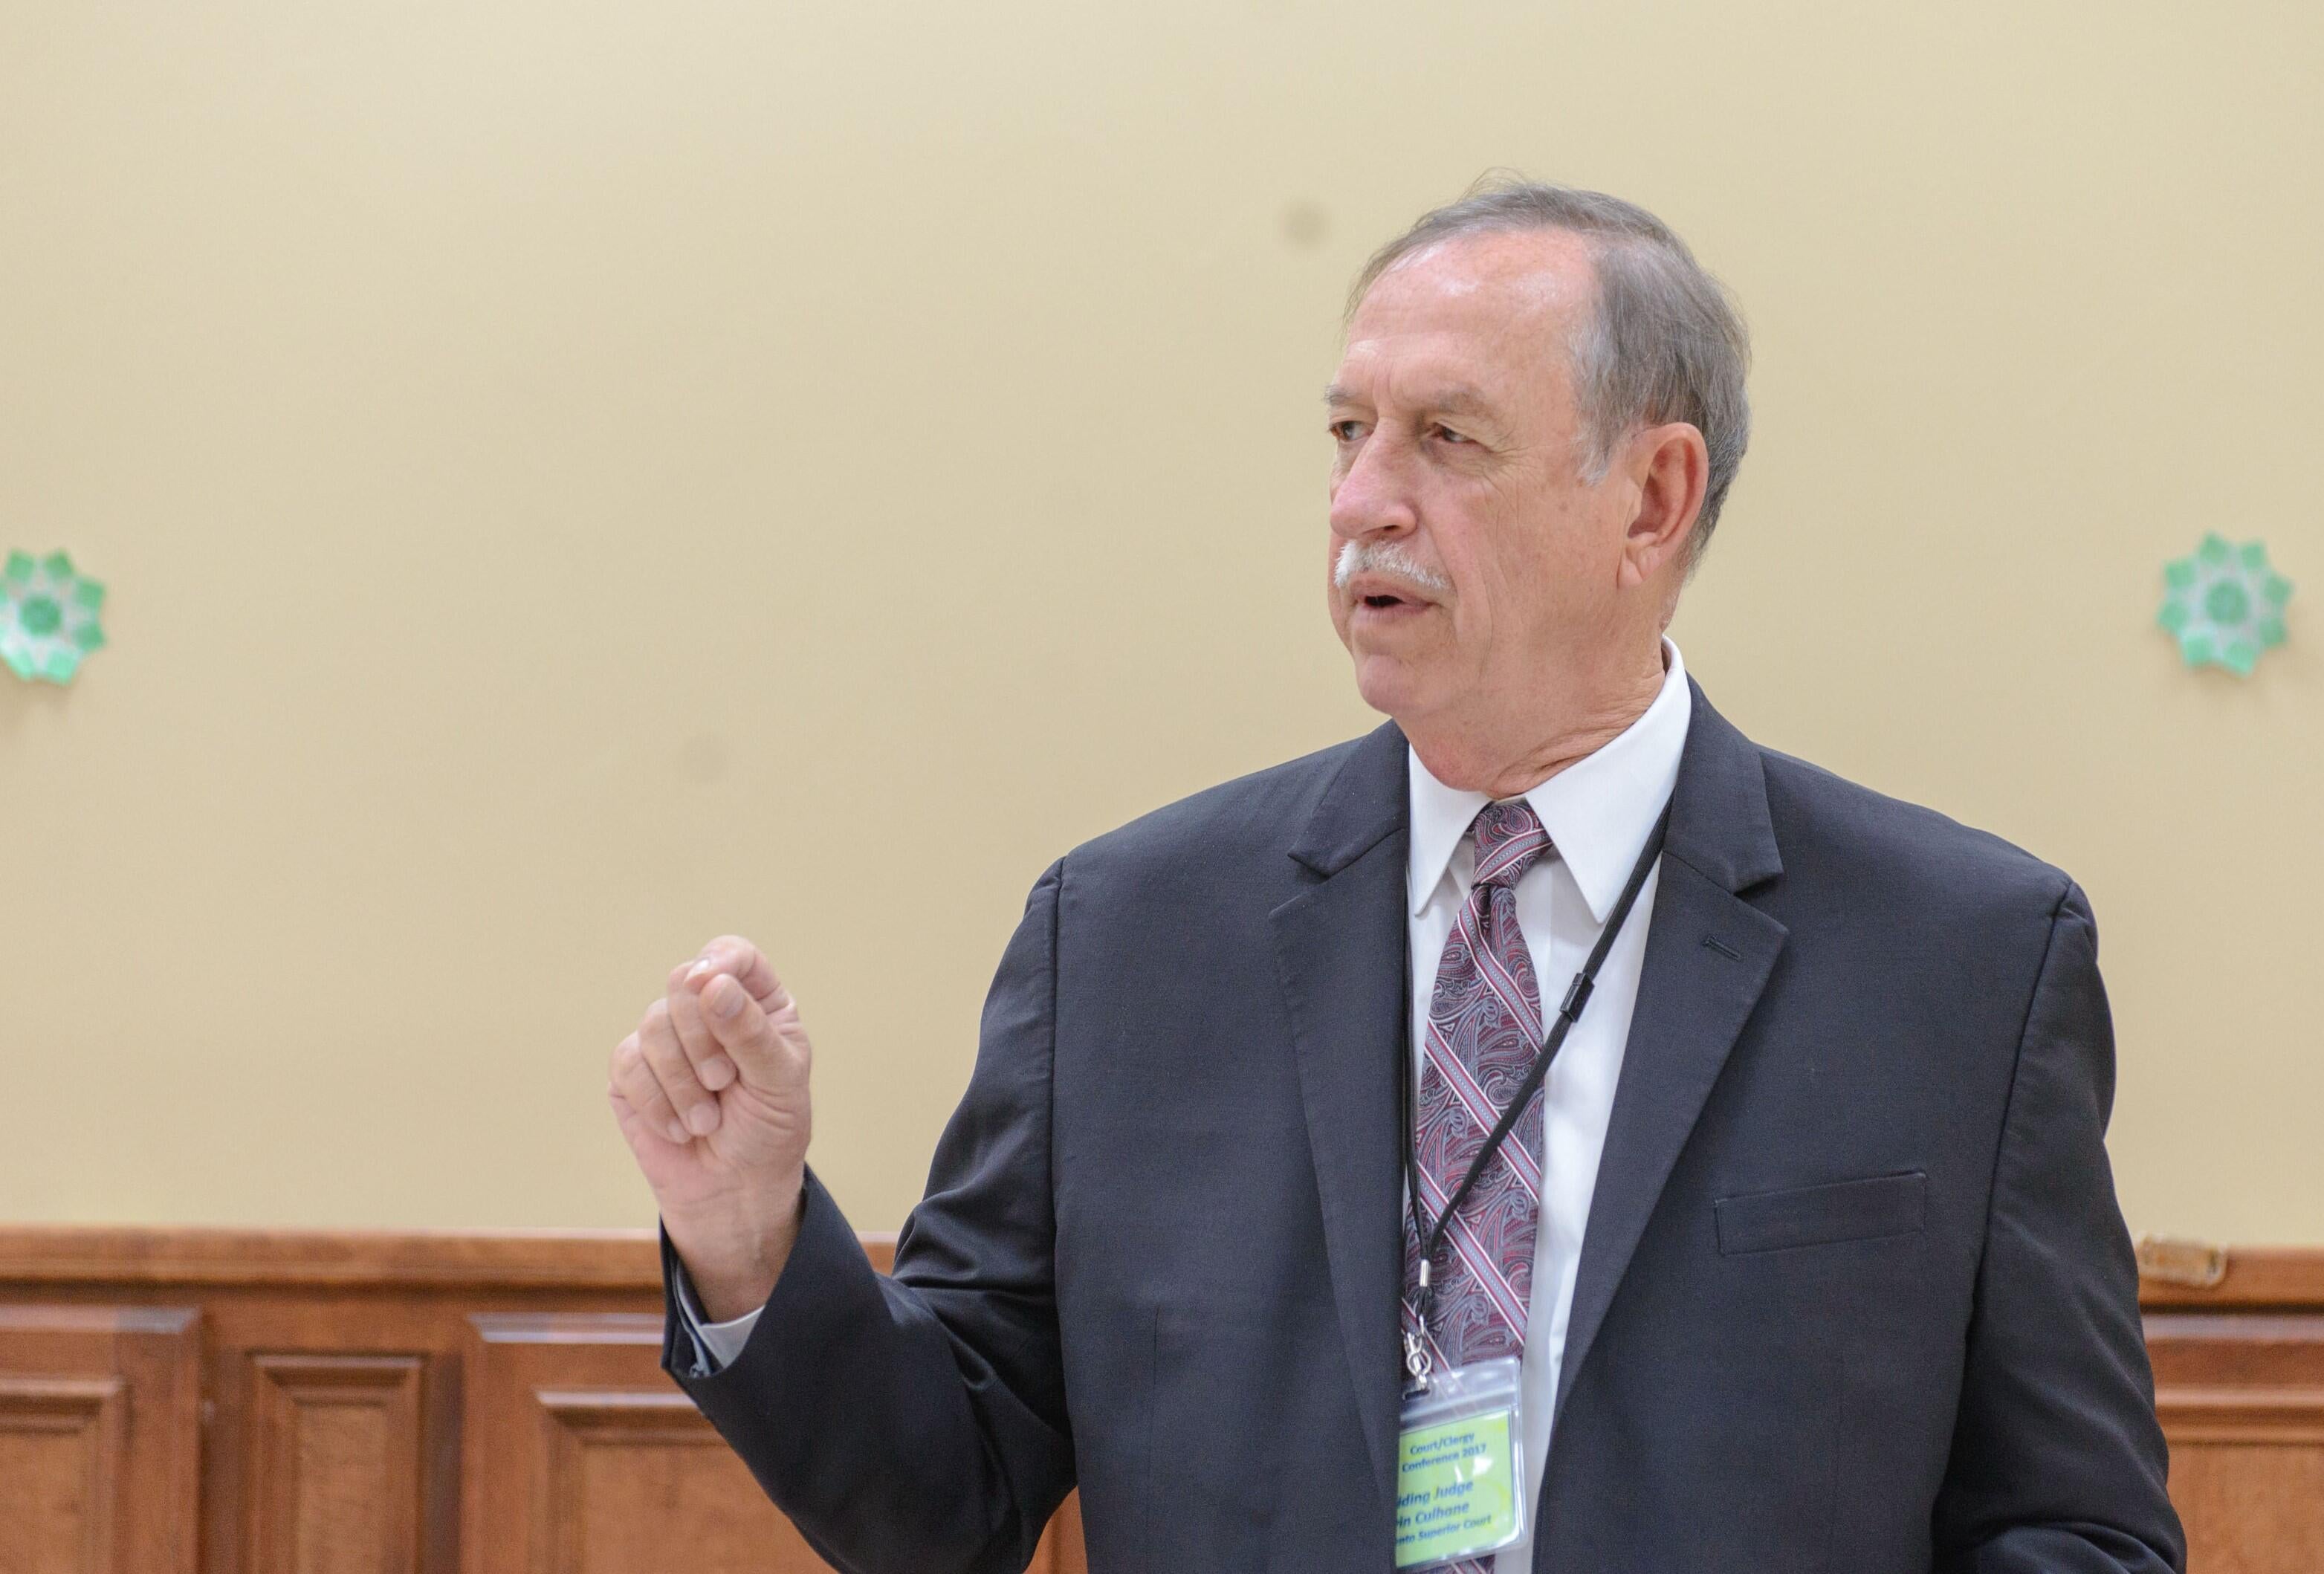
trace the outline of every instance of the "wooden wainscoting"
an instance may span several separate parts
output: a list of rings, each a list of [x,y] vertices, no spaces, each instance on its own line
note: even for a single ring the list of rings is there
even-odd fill
[[[0,1229],[0,1570],[67,1574],[708,1574],[824,1569],[659,1367],[660,1307],[655,1242],[641,1234],[334,1234],[32,1228]],[[2324,1252],[2232,1252],[2208,1288],[2148,1280],[2143,1293],[2162,1415],[2173,1446],[2172,1485],[2201,1574],[2314,1574],[2324,1568]],[[1069,1502],[1036,1555],[1036,1574],[1085,1574],[1075,1505]],[[865,1241],[883,1267],[893,1243]]]
[[[655,1241],[639,1234],[369,1234],[0,1228],[0,1572],[60,1574],[783,1574],[825,1569],[659,1366],[661,1305]],[[1076,1505],[1067,1503],[1032,1565],[1038,1574],[1084,1574]],[[890,1238],[864,1243],[882,1268],[893,1256]]]
[[[2324,1569],[2324,1249],[2227,1252],[2208,1287],[2145,1281],[2142,1292],[2147,1340],[2155,1372],[2158,1413],[2172,1446],[2171,1489],[2190,1533],[2190,1568],[2198,1574],[2304,1574]]]

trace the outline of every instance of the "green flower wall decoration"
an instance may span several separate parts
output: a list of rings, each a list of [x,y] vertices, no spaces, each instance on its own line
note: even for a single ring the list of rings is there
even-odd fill
[[[0,575],[0,658],[22,678],[65,684],[72,680],[85,657],[106,643],[99,618],[105,586],[78,574],[66,552],[59,551],[39,560],[19,550],[9,555]]]
[[[2165,594],[2156,621],[2177,640],[2183,662],[2190,667],[2216,664],[2239,676],[2248,676],[2264,651],[2284,641],[2283,612],[2292,587],[2291,582],[2270,566],[2264,544],[2255,540],[2235,547],[2216,532],[2206,535],[2194,555],[2169,562],[2164,568]]]

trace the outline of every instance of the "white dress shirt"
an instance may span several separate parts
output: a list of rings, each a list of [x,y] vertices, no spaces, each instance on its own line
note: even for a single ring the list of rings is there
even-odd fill
[[[1632,725],[1604,746],[1524,794],[1556,850],[1528,867],[1515,888],[1517,911],[1548,1019],[1585,961],[1674,787],[1691,713],[1691,695],[1676,645],[1665,640],[1665,677],[1657,697]],[[1579,1258],[1636,1001],[1659,865],[1643,885],[1633,912],[1609,951],[1585,1011],[1570,1031],[1545,1081],[1540,1218],[1520,1376],[1527,1505],[1537,1506]],[[1480,792],[1456,790],[1435,779],[1414,753],[1409,759],[1408,935],[1412,965],[1411,1032],[1416,1080],[1438,965],[1452,927],[1474,883],[1475,851],[1469,825],[1489,799]],[[1497,1568],[1519,1571],[1532,1567],[1529,1540],[1497,1554]]]
[[[1553,1013],[1597,938],[1675,784],[1691,713],[1691,694],[1678,649],[1665,640],[1665,683],[1647,710],[1616,739],[1522,795],[1540,819],[1556,852],[1537,860],[1516,884],[1516,904],[1546,1014]],[[1579,1257],[1635,1005],[1659,868],[1645,882],[1629,920],[1609,951],[1586,1010],[1570,1032],[1545,1082],[1541,1210],[1521,1376],[1527,1502],[1537,1504]],[[1437,968],[1453,922],[1472,885],[1476,853],[1469,828],[1487,796],[1445,787],[1413,754],[1408,758],[1408,936],[1414,988],[1409,1003],[1416,1080]],[[678,1278],[681,1308],[708,1358],[723,1367],[740,1354],[760,1314],[756,1310],[727,1321],[705,1324],[682,1273]],[[1529,1541],[1498,1555],[1503,1569],[1530,1569]]]

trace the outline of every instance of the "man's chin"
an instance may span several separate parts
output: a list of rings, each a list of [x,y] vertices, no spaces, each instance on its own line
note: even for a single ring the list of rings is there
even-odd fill
[[[1376,652],[1354,652],[1354,674],[1360,696],[1370,708],[1402,721],[1425,708],[1425,696],[1430,686],[1409,660]]]

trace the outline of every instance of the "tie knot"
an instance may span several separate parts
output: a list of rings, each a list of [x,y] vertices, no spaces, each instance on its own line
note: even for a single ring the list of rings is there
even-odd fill
[[[1480,811],[1471,825],[1476,845],[1475,884],[1513,886],[1550,847],[1550,839],[1531,805],[1521,798],[1489,804]]]

